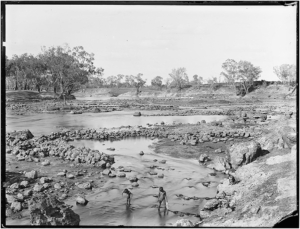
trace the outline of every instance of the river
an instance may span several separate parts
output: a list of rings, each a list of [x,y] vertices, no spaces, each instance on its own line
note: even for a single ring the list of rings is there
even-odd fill
[[[205,202],[205,199],[192,200],[185,200],[176,196],[179,194],[190,197],[197,197],[202,198],[215,196],[216,192],[216,187],[219,181],[224,178],[224,174],[218,173],[214,176],[210,175],[214,171],[200,165],[196,159],[188,159],[176,158],[161,154],[156,154],[149,145],[159,140],[152,140],[144,138],[135,138],[116,141],[104,141],[82,140],[69,143],[76,146],[83,146],[98,150],[115,156],[116,163],[112,166],[117,169],[121,165],[132,170],[128,175],[136,175],[138,178],[139,187],[132,188],[129,179],[117,177],[109,179],[100,187],[92,190],[85,198],[90,202],[85,206],[75,205],[75,197],[68,198],[65,202],[73,206],[73,210],[80,215],[81,220],[80,225],[93,225],[116,226],[120,225],[129,226],[169,226],[174,223],[179,219],[183,217],[195,222],[199,221],[199,218],[189,214],[199,214],[199,210]],[[44,113],[40,114],[19,116],[15,115],[7,115],[6,122],[6,131],[28,129],[35,135],[48,134],[61,128],[73,129],[88,128],[109,128],[129,125],[133,126],[140,125],[144,126],[148,123],[159,123],[163,120],[166,124],[175,122],[188,123],[195,123],[202,120],[210,121],[217,120],[222,120],[226,116],[205,116],[201,115],[189,116],[166,116],[132,117],[133,112],[123,111],[106,113],[86,113],[79,115],[73,115],[68,113],[60,114],[54,114]],[[167,193],[170,210],[179,212],[178,214],[162,209],[160,211],[156,208],[157,200],[153,195],[158,194],[158,188],[152,186],[163,187]],[[124,188],[129,188],[133,194],[132,204],[130,207],[126,206],[126,197],[121,195]],[[23,219],[20,223],[24,225],[29,223],[29,215],[25,215]],[[159,179],[157,175],[149,175],[150,170],[164,175],[164,177]],[[201,182],[211,182],[208,187],[204,186]],[[109,146],[115,148],[115,151],[108,151]],[[149,165],[155,165],[159,167],[151,169]],[[145,155],[140,156],[139,151],[144,151]],[[158,162],[162,160],[166,160],[165,165]],[[13,224],[17,223],[14,221],[9,221]]]

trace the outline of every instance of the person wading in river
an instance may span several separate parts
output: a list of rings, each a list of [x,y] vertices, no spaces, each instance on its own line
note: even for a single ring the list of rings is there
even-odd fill
[[[130,205],[131,197],[133,195],[127,188],[123,190],[122,195],[123,197],[123,193],[127,194],[127,205]]]
[[[163,187],[160,187],[159,189],[158,200],[159,204],[158,209],[160,209],[161,204],[164,200],[166,210],[168,208],[167,203],[167,196],[165,191],[164,191]]]

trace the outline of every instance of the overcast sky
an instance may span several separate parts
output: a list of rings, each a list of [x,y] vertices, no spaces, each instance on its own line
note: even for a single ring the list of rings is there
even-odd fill
[[[270,6],[128,6],[82,5],[78,6],[66,5],[6,5],[6,53],[8,57],[25,53],[38,54],[43,46],[56,46],[68,43],[71,47],[78,46],[83,46],[86,51],[95,53],[95,66],[104,68],[105,76],[120,74],[132,74],[143,73],[149,84],[151,79],[158,75],[166,78],[173,68],[186,67],[190,80],[194,74],[207,78],[220,75],[222,63],[229,58],[237,61],[246,59],[262,69],[261,79],[270,80],[278,80],[273,71],[273,67],[284,63],[296,64],[296,7]]]

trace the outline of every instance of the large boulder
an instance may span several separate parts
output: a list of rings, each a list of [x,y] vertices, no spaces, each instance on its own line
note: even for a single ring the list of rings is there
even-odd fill
[[[228,169],[231,169],[231,166],[227,159],[227,158],[219,156],[215,156],[217,157],[214,157],[210,163],[210,164],[207,165],[208,168],[214,169],[218,171],[224,171]]]
[[[211,211],[217,208],[218,208],[219,204],[220,204],[219,200],[215,199],[210,199],[212,200],[208,200],[205,204],[203,208],[203,210],[207,210]]]
[[[228,152],[229,154],[230,162],[233,168],[235,169],[240,166],[247,164],[255,160],[255,159],[263,154],[261,147],[259,143],[255,141],[250,141],[248,142],[237,143],[233,145],[232,145]]]
[[[70,209],[70,207],[66,205],[62,202],[58,200],[55,196],[40,195],[34,197],[29,201],[29,205],[31,225],[36,226],[79,226],[80,220],[80,216]]]
[[[25,173],[25,177],[33,179],[37,178],[38,175],[37,171],[33,170],[29,172],[27,172]]]
[[[19,131],[11,132],[9,133],[10,137],[14,137],[15,139],[19,139],[23,141],[26,140],[32,139],[34,137],[32,133],[28,130],[21,130],[23,131]]]

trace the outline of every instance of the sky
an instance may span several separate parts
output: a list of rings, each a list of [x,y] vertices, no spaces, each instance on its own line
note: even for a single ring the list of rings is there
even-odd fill
[[[126,75],[142,73],[148,84],[156,76],[168,77],[173,68],[185,67],[190,80],[196,74],[206,79],[213,77],[219,77],[222,70],[222,63],[229,59],[250,61],[254,66],[259,66],[262,70],[260,79],[269,80],[279,80],[273,72],[273,67],[283,64],[296,64],[296,6],[178,6],[172,5],[168,6],[92,5],[6,5],[6,54],[9,58],[15,54],[19,55],[24,53],[39,54],[42,46],[58,46],[67,43],[72,47],[77,46],[83,46],[86,51],[95,54],[95,66],[104,68],[104,76],[122,74]]]

